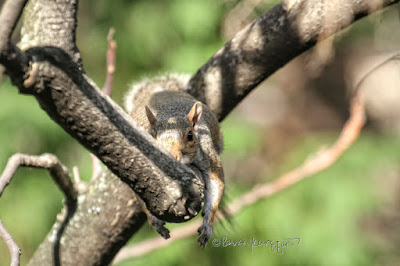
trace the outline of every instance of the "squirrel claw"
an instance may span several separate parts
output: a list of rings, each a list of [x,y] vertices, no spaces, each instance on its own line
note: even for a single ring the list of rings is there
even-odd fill
[[[171,238],[170,237],[170,231],[164,226],[165,224],[165,222],[153,216],[152,219],[151,225],[155,231],[159,234],[165,239]]]
[[[203,225],[199,227],[197,231],[198,231],[199,235],[198,242],[199,242],[201,247],[204,248],[206,245],[212,234],[213,229],[212,228],[211,226],[207,224],[203,224]]]

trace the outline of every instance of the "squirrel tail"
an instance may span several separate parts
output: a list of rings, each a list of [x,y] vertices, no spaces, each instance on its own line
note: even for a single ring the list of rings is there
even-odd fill
[[[185,74],[170,73],[166,75],[161,75],[154,78],[146,78],[139,82],[132,85],[129,91],[125,94],[124,101],[124,107],[129,114],[134,108],[135,101],[144,94],[150,94],[158,92],[163,90],[186,91],[188,83],[190,79],[191,75]]]

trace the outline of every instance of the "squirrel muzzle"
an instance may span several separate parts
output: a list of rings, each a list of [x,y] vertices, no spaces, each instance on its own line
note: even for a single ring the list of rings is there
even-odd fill
[[[168,131],[164,132],[157,137],[157,140],[162,144],[163,148],[167,150],[175,159],[184,164],[189,164],[194,158],[197,152],[197,147],[188,147],[183,140],[183,136],[179,132],[175,131]]]

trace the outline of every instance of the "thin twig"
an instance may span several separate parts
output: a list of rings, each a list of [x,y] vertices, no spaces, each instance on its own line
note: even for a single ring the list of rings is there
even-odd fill
[[[81,180],[79,170],[77,166],[73,166],[72,169],[74,180],[75,184],[77,184],[81,182]]]
[[[17,244],[14,240],[10,233],[8,232],[0,220],[0,237],[6,244],[9,250],[11,258],[11,262],[10,265],[13,266],[19,266],[19,259],[21,252],[21,251]]]
[[[115,59],[116,41],[113,39],[115,31],[114,28],[110,28],[110,29],[107,36],[108,47],[106,59],[107,63],[107,67],[106,80],[103,89],[104,94],[109,96],[111,97],[112,88],[114,79],[115,65]],[[93,180],[97,178],[101,171],[101,166],[100,161],[95,155],[91,154],[92,166],[92,175],[91,180]]]
[[[81,180],[79,170],[77,166],[73,166],[72,170],[73,172],[74,182],[75,188],[78,192],[78,194],[83,194],[83,193],[87,192],[88,186],[88,184],[84,181]],[[92,153],[91,155],[93,156]],[[94,170],[93,171],[94,173]]]
[[[0,17],[0,52],[7,48],[5,47],[9,41],[14,30],[21,15],[27,0],[7,0],[4,4],[1,10]]]
[[[95,155],[91,154],[92,168],[92,175],[91,180],[95,180],[100,174],[102,170],[101,163],[100,165],[100,161]]]
[[[3,192],[5,188],[9,183],[14,175],[19,166],[23,166],[40,168],[44,168],[49,170],[50,174],[55,182],[64,194],[66,198],[67,205],[72,202],[75,202],[77,198],[77,192],[73,185],[66,167],[62,165],[56,156],[52,154],[45,154],[38,156],[31,156],[17,153],[10,157],[6,166],[0,178],[0,197]]]
[[[311,158],[306,161],[299,167],[287,173],[270,183],[254,187],[251,191],[231,203],[227,209],[228,214],[232,215],[238,212],[245,207],[254,203],[261,199],[272,195],[304,179],[324,170],[332,165],[350,146],[358,137],[365,122],[364,99],[359,91],[354,97],[352,101],[349,120],[345,124],[339,137],[335,143],[331,147],[321,151]]]
[[[112,89],[114,77],[115,67],[115,56],[116,42],[113,38],[115,31],[113,28],[110,28],[109,32],[107,36],[108,47],[107,54],[107,71],[105,84],[103,90],[106,95],[111,96]]]
[[[41,168],[47,169],[55,182],[64,194],[66,198],[65,203],[66,203],[67,211],[65,217],[56,232],[56,238],[54,244],[54,265],[60,265],[60,255],[59,257],[60,249],[60,243],[61,237],[77,206],[77,199],[78,193],[71,180],[67,168],[63,165],[62,165],[56,156],[52,154],[43,154],[39,156],[31,156],[23,154],[13,154],[8,161],[6,166],[0,178],[0,197],[5,188],[10,182],[19,166],[23,166]],[[18,261],[17,264],[12,265],[19,265]]]
[[[254,187],[253,189],[237,199],[228,206],[225,211],[227,216],[231,216],[237,213],[246,207],[255,203],[297,183],[302,180],[315,174],[331,166],[350,146],[358,137],[365,122],[365,113],[363,97],[359,91],[354,96],[351,104],[350,117],[344,126],[340,135],[336,141],[330,148],[320,151],[316,155],[305,162],[299,167],[283,175],[272,182]],[[127,259],[138,257],[144,255],[162,247],[166,246],[177,240],[196,234],[196,230],[202,221],[197,221],[171,231],[171,238],[167,240],[162,239],[158,237],[147,240],[132,246],[124,248],[118,253],[113,262],[115,264]]]

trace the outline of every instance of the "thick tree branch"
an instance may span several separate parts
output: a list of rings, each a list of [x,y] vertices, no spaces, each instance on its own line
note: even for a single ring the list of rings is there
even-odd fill
[[[9,250],[11,258],[11,261],[10,266],[19,266],[19,258],[21,253],[20,249],[9,232],[6,229],[0,219],[0,238],[3,239],[7,246]]]
[[[33,47],[42,46],[51,46],[60,48],[70,56],[74,62],[78,64],[82,72],[83,71],[80,53],[76,45],[77,12],[78,8],[78,0],[60,1],[38,0],[31,0],[25,8],[23,16],[23,22],[21,32],[22,37],[19,45],[22,50],[26,50]]]
[[[351,105],[350,117],[344,126],[339,137],[331,147],[318,152],[318,153],[297,168],[283,175],[270,183],[255,186],[252,190],[241,196],[227,206],[225,210],[226,218],[235,215],[245,208],[261,200],[269,197],[281,191],[294,185],[304,179],[312,176],[328,168],[335,163],[359,136],[365,123],[365,106],[362,94],[359,91],[353,98]],[[166,246],[175,241],[194,235],[201,222],[198,220],[171,231],[171,238],[167,240],[156,238],[149,239],[134,245],[122,249],[116,256],[113,261],[114,265],[128,259],[139,257]]]
[[[201,178],[188,168],[166,154],[155,140],[135,123],[121,108],[90,83],[82,74],[77,64],[63,51],[54,47],[29,48],[26,52],[34,61],[33,66],[39,65],[38,80],[30,92],[53,120],[58,123],[61,127],[101,160],[115,174],[130,185],[134,190],[145,202],[151,212],[163,220],[173,222],[182,222],[194,216],[187,210],[190,208],[199,212],[201,205],[203,186]]]
[[[11,36],[21,15],[27,0],[17,0],[13,1],[6,1],[2,7],[0,15],[0,63],[4,65],[8,74],[12,80],[18,87],[22,87],[22,83],[25,78],[25,75],[28,69],[28,60],[24,53],[21,52],[15,45],[10,42]]]
[[[110,171],[104,170],[101,175],[90,183],[88,189],[88,193],[79,195],[77,207],[73,215],[65,226],[60,241],[62,243],[58,254],[54,254],[55,244],[57,239],[55,234],[63,224],[63,215],[55,223],[43,242],[34,254],[28,265],[54,265],[55,259],[59,259],[60,265],[108,265],[117,252],[146,221],[146,217],[136,199],[136,195],[128,185],[117,178]]]
[[[203,184],[198,171],[183,166],[162,152],[157,143],[142,130],[137,130],[137,127],[121,108],[108,98],[103,98],[100,92],[92,81],[82,74],[79,52],[75,48],[76,2],[66,1],[49,2],[44,0],[30,1],[24,16],[21,47],[28,50],[24,53],[14,46],[15,50],[25,58],[24,63],[30,62],[29,76],[23,71],[18,72],[11,68],[9,53],[2,57],[0,62],[5,65],[11,77],[16,76],[20,82],[14,82],[23,93],[33,94],[46,112],[69,133],[100,158],[115,173],[133,187],[146,203],[149,210],[154,214],[167,221],[181,222],[190,219],[195,212],[199,212],[203,195]],[[55,224],[49,235],[36,252],[31,261],[33,265],[67,264],[76,265],[104,264],[111,260],[120,247],[138,230],[145,220],[139,205],[135,205],[136,199],[133,191],[113,175],[107,174],[105,178],[94,181],[96,192],[83,196],[76,209],[66,211],[66,218]],[[116,200],[105,201],[105,207],[92,209],[102,199],[106,198],[100,189],[105,187],[111,189],[108,193]],[[80,247],[81,243],[89,239],[92,249]],[[111,242],[109,237],[103,237],[105,229],[116,240]],[[91,224],[93,213],[100,217],[95,224]],[[114,208],[119,205],[126,210],[122,212]],[[74,36],[66,37],[60,33],[68,32]],[[77,225],[83,230],[77,235]],[[65,239],[60,248],[61,236]],[[87,230],[88,225],[95,230]],[[76,254],[77,248],[83,252]],[[108,217],[114,217],[111,222]]]
[[[209,106],[217,115],[221,122],[235,106],[258,85],[276,71],[291,60],[313,46],[318,42],[332,35],[349,26],[355,21],[369,14],[400,1],[393,0],[286,0],[266,12],[260,17],[236,34],[234,38],[226,44],[197,71],[190,81],[189,93]]]
[[[12,1],[7,1],[3,6],[1,10],[0,19],[0,52],[6,49],[9,41],[19,19],[22,13],[24,7],[27,1],[28,0],[16,0]]]
[[[137,126],[127,114],[109,98],[104,98],[93,82],[87,77],[83,75],[80,63],[80,56],[75,44],[76,12],[76,1],[67,1],[49,2],[45,0],[30,1],[27,6],[22,27],[22,39],[20,46],[25,50],[31,65],[30,78],[26,78],[24,73],[19,79],[26,81],[17,83],[21,92],[34,95],[44,110],[48,113],[50,117],[107,165],[115,174],[130,185],[144,201],[151,212],[165,221],[182,222],[193,217],[193,213],[200,211],[203,194],[203,184],[201,178],[188,168],[174,160],[165,154],[155,140]]]

